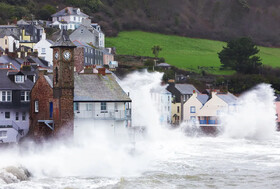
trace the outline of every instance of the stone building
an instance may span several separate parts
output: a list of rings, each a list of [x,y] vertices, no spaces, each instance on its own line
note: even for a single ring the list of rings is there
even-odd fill
[[[70,40],[65,30],[63,30],[59,39],[53,44],[53,77],[50,77],[41,72],[37,81],[31,91],[30,125],[30,136],[36,139],[55,137],[72,136],[74,124],[73,122],[74,114],[73,110],[74,88],[74,48],[76,47]]]

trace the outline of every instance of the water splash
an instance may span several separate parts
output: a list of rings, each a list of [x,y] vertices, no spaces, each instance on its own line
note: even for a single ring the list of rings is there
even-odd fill
[[[224,127],[224,132],[223,136],[235,138],[258,139],[269,139],[273,137],[276,132],[276,112],[274,100],[275,100],[274,91],[271,87],[271,85],[265,84],[260,84],[251,90],[247,92],[240,96],[238,102],[237,111],[230,114],[225,114],[222,116],[222,120]]]

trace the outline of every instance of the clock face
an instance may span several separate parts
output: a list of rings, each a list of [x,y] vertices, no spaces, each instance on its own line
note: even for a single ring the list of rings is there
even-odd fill
[[[63,56],[65,60],[69,61],[71,58],[71,52],[67,50],[63,52]]]
[[[57,60],[59,56],[58,52],[56,52],[55,55],[55,59]]]

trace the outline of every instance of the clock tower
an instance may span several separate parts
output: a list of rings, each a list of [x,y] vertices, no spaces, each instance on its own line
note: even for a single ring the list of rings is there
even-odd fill
[[[53,97],[54,102],[53,106],[54,110],[54,135],[59,136],[64,136],[68,137],[73,135],[74,121],[73,101],[74,97],[74,48],[77,48],[70,40],[65,30],[62,30],[60,36],[51,48],[53,48]]]

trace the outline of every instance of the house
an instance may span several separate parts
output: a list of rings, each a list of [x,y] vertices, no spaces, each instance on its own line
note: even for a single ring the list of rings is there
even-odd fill
[[[79,8],[67,7],[52,15],[52,22],[53,22],[52,26],[55,27],[59,27],[60,29],[69,30],[74,30],[78,28],[81,24],[83,20],[89,17],[89,16],[83,13]]]
[[[99,34],[98,35],[98,41],[97,43],[99,48],[105,48],[105,34],[102,32],[101,27],[100,25],[96,23],[92,23],[91,25],[94,29],[95,33]]]
[[[173,124],[177,124],[181,123],[184,119],[184,103],[193,95],[193,91],[197,92],[195,93],[200,93],[193,85],[189,84],[176,84],[173,82],[168,85],[167,89],[172,95],[172,122]]]
[[[151,92],[150,90],[152,99],[155,103],[155,107],[156,106],[158,111],[160,114],[160,122],[166,124],[170,124],[172,119],[171,118],[171,104],[172,96],[170,92],[168,91],[163,87],[158,87],[160,88],[152,89]]]
[[[167,70],[171,69],[171,65],[170,65],[166,63],[160,63],[156,65],[156,67],[163,70]]]
[[[85,128],[84,122],[89,122],[93,126],[105,126],[121,127],[130,126],[130,106],[130,99],[117,83],[115,78],[103,68],[99,69],[96,75],[92,69],[86,69],[81,73],[74,73],[74,50],[76,47],[70,40],[65,30],[63,30],[60,37],[52,47],[54,51],[53,56],[53,74],[48,74],[45,70],[40,70],[39,77],[31,91],[30,126],[29,136],[38,140],[46,138],[61,137],[70,137],[81,129]]]
[[[36,43],[38,43],[41,39],[44,32],[44,28],[42,26],[38,25],[31,24],[27,25],[23,24],[24,25],[18,25],[21,30],[20,39],[20,45],[29,47],[33,49]]]
[[[0,48],[1,46],[4,50],[4,52],[15,52],[16,49],[19,48],[19,39],[11,32],[7,30],[0,33]]]
[[[200,126],[202,128],[206,130],[215,130],[214,126],[215,127],[219,127],[221,123],[219,118],[221,114],[221,113],[226,112],[235,111],[237,107],[237,97],[230,93],[217,93],[216,91],[212,91],[211,94],[210,98],[198,112],[197,115]]]
[[[195,124],[198,119],[198,113],[200,110],[208,100],[209,98],[210,97],[206,94],[199,94],[195,91],[193,91],[193,95],[184,103],[184,112],[183,121],[186,122],[193,124]]]
[[[51,45],[52,46],[54,42],[48,39],[46,39],[46,33],[43,33],[42,35],[42,39],[37,43],[35,44],[34,49],[34,50],[38,52],[38,57],[40,57],[40,58],[45,60],[49,62],[50,65],[52,65],[53,59],[53,50],[51,49]]]
[[[0,69],[0,143],[12,143],[17,142],[28,133],[29,127],[29,106],[30,98],[29,94],[34,84],[36,73],[31,71],[28,68],[27,70],[23,69],[20,71],[9,69]],[[29,65],[24,67],[30,67]]]
[[[74,102],[74,133],[79,132],[82,130],[85,130],[87,124],[91,123],[90,124],[91,127],[107,127],[107,129],[113,128],[110,132],[117,132],[125,128],[131,127],[131,100],[127,94],[123,90],[117,82],[115,77],[109,72],[105,73],[105,68],[101,68],[98,73],[94,73],[91,71],[83,72],[85,73],[75,74]]]
[[[109,65],[110,67],[109,63],[114,61],[114,55],[110,53],[108,49],[104,49],[102,50],[103,54],[103,64],[105,65]]]
[[[99,47],[98,42],[98,35],[95,33],[94,32],[93,28],[88,27],[84,25],[80,25],[74,32],[72,32],[70,36],[69,35],[71,41],[75,41],[75,40],[89,44],[97,48]]]
[[[74,49],[74,53],[75,65],[74,69],[78,72],[82,71],[83,70],[85,66],[95,65],[99,65],[102,66],[103,64],[103,53],[101,50],[94,48],[86,43],[75,40],[73,43],[77,48]]]

